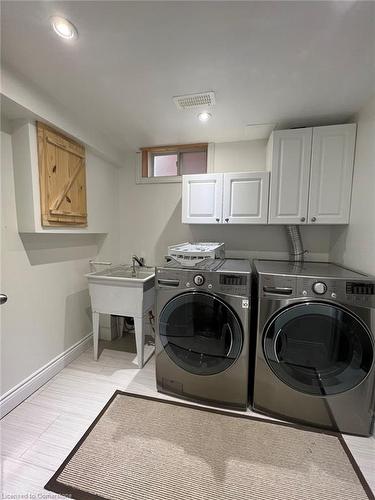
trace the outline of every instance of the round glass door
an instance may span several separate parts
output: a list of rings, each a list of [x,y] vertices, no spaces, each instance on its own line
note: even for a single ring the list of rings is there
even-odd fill
[[[308,303],[298,304],[285,309],[270,322],[264,334],[264,351],[267,362],[278,378],[291,387],[302,392],[314,395],[332,395],[347,391],[355,387],[366,377],[372,366],[374,353],[370,334],[362,322],[349,312],[340,307],[325,303],[306,302]]]
[[[200,292],[187,292],[176,297],[166,304],[160,315],[159,322],[159,333],[162,345],[169,356],[179,367],[193,374],[206,375],[212,375],[226,370],[239,356],[242,348],[243,338],[242,329],[236,315],[229,306],[215,296]]]

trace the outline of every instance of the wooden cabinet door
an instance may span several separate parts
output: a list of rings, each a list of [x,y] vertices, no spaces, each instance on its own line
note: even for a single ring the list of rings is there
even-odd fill
[[[87,226],[87,221],[85,158],[85,150],[83,146],[45,125],[37,122],[40,191],[41,201],[41,217],[43,226]]]
[[[269,172],[248,172],[246,173],[228,173],[224,174],[223,194],[223,223],[248,224],[266,224],[268,216]]]
[[[322,224],[345,224],[349,223],[354,156],[356,129],[356,124],[331,125],[313,128],[312,153],[309,204],[309,223]]]
[[[223,174],[195,174],[193,175],[184,175],[182,183],[182,222],[190,224],[216,224],[222,222],[222,196]]]
[[[277,131],[273,132],[268,145],[267,158],[268,168],[271,172],[269,214],[269,223],[274,224],[302,224],[307,223],[307,217],[311,152],[312,128],[305,128],[303,129],[297,129]]]

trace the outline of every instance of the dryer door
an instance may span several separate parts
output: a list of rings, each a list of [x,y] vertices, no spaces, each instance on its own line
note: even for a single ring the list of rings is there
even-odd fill
[[[345,309],[332,304],[315,302],[307,302],[294,305],[283,310],[272,319],[265,331],[263,339],[264,354],[269,365],[278,378],[294,389],[311,395],[332,395],[347,391],[358,385],[368,374],[372,366],[374,355],[374,348],[370,333],[360,319]]]
[[[243,334],[241,326],[234,311],[224,302],[213,295],[201,292],[188,292],[177,296],[168,302],[163,309],[159,318],[159,333],[161,342],[167,354],[179,367],[191,373],[199,375],[209,375],[216,374],[225,370],[238,358],[241,352],[243,341]]]

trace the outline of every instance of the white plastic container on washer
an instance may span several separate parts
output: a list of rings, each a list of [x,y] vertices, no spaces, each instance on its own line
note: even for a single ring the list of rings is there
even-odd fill
[[[194,267],[199,263],[201,263],[207,259],[223,259],[225,256],[225,244],[216,242],[201,242],[193,243],[187,242],[181,244],[169,246],[168,249],[168,255],[185,266]]]

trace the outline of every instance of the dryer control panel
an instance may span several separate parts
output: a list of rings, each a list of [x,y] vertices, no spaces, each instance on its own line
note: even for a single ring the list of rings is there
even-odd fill
[[[370,281],[363,281],[359,282],[353,281],[348,281],[344,279],[322,279],[301,277],[297,279],[297,296],[319,298],[350,303],[370,307],[375,307],[375,283]]]
[[[345,289],[347,301],[349,301],[355,305],[363,305],[368,307],[375,308],[375,282],[363,281],[347,281],[345,284]]]
[[[328,300],[348,303],[354,305],[370,307],[375,309],[375,281],[365,280],[360,281],[330,278],[281,276],[264,275],[260,277],[259,286],[259,292],[261,297],[266,298],[272,298],[282,300],[301,298],[312,299],[324,299]]]

